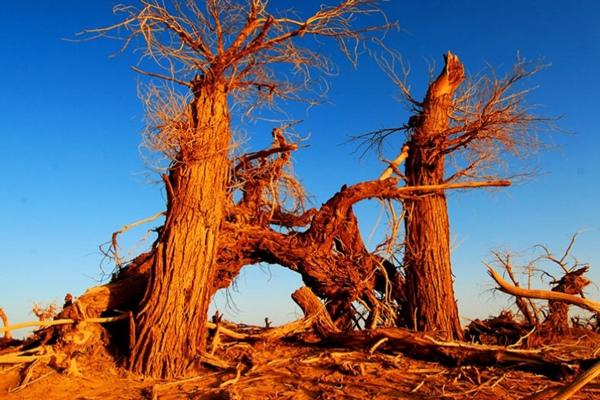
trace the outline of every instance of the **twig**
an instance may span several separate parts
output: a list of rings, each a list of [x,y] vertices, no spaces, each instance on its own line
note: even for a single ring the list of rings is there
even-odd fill
[[[513,348],[518,348],[524,341],[526,339],[534,333],[536,329],[535,325],[528,333],[520,337],[517,342],[511,345],[510,345],[506,347],[510,349]]]
[[[422,380],[417,386],[410,391],[410,393],[415,393],[425,384],[426,380]]]
[[[227,386],[232,385],[238,382],[241,376],[243,365],[242,363],[238,363],[236,367],[236,375],[235,377],[231,379],[226,381],[219,385],[219,388],[223,388]]]
[[[389,161],[385,160],[388,166],[380,176],[378,179],[383,180],[389,178],[394,172],[399,176],[403,176],[398,170],[398,168],[404,161],[408,156],[409,149],[408,145],[404,145],[401,150],[401,153],[393,161]]]
[[[384,343],[390,339],[388,337],[384,337],[378,341],[370,348],[369,353],[372,354],[376,351],[376,349],[382,345]]]
[[[466,342],[444,341],[440,341],[428,335],[423,336],[434,344],[438,346],[452,348],[452,347],[457,348],[479,350],[506,351],[506,353],[521,354],[537,354],[542,353],[542,349],[515,349],[497,345],[472,344]]]
[[[51,347],[43,346],[39,346],[34,348],[22,351],[16,351],[11,353],[5,354],[0,356],[0,364],[18,364],[31,362],[35,362],[36,360],[51,356],[54,354]]]

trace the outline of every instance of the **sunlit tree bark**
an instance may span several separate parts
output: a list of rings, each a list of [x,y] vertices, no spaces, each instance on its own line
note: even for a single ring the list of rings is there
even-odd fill
[[[407,137],[400,154],[383,174],[384,178],[394,173],[402,178],[407,186],[424,185],[441,185],[461,182],[465,183],[499,179],[501,160],[506,154],[525,155],[538,144],[530,128],[544,119],[530,115],[523,103],[528,90],[519,90],[518,83],[538,71],[539,67],[531,67],[520,59],[512,72],[503,78],[481,77],[474,81],[466,80],[463,66],[457,56],[449,52],[445,56],[445,64],[441,74],[430,84],[424,101],[415,100],[406,84],[407,70],[403,68],[404,77],[397,73],[399,55],[388,48],[388,55],[378,59],[382,67],[399,87],[414,114],[404,126],[397,128],[386,128],[363,135],[369,146],[380,146],[390,134],[405,132]],[[408,198],[403,201],[405,214],[404,261],[405,280],[404,299],[400,299],[402,323],[418,330],[436,332],[440,337],[461,339],[463,335],[453,289],[453,278],[450,260],[450,234],[447,202],[444,190],[417,198]],[[404,174],[397,170],[400,162],[404,162]]]
[[[149,86],[146,99],[149,125],[144,141],[150,148],[167,156],[171,164],[163,177],[168,197],[166,220],[153,247],[148,285],[135,319],[136,335],[130,349],[129,368],[141,374],[164,378],[184,375],[205,347],[207,310],[215,289],[216,253],[224,211],[229,203],[228,187],[231,161],[230,103],[251,108],[278,98],[299,98],[312,81],[308,72],[315,69],[328,70],[327,58],[297,43],[302,37],[318,35],[336,39],[347,56],[354,57],[352,44],[361,39],[361,32],[351,28],[356,15],[379,13],[371,0],[344,0],[333,6],[323,6],[309,17],[298,19],[294,13],[274,15],[267,10],[267,0],[205,1],[170,1],[142,0],[140,8],[120,6],[115,10],[126,14],[124,21],[110,27],[87,31],[100,36],[128,30],[125,47],[142,42],[143,55],[138,72],[168,82],[167,86]],[[286,64],[292,67],[299,79],[289,80],[280,69]],[[183,91],[172,89],[182,85]]]
[[[405,318],[412,328],[422,331],[435,331],[447,338],[462,338],[462,332],[454,294],[450,258],[449,220],[445,193],[441,192],[415,200],[407,199],[404,204],[407,211],[405,222],[406,229],[404,265],[406,269],[406,301]],[[443,184],[445,177],[445,155],[439,152],[436,143],[438,133],[447,130],[449,126],[449,116],[454,93],[464,78],[463,68],[457,57],[449,52],[446,57],[446,64],[441,74],[431,85],[423,105],[423,109],[408,145],[408,154],[405,171],[407,185],[430,185]]]

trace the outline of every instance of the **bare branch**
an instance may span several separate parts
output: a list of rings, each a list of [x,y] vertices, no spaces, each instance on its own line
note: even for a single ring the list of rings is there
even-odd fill
[[[175,78],[171,75],[170,76],[153,72],[145,71],[137,67],[133,66],[132,65],[132,70],[142,75],[146,75],[147,76],[164,80],[176,83],[183,86],[188,86],[186,87],[192,88],[193,86],[190,82],[179,80]]]
[[[161,211],[151,216],[129,224],[125,225],[118,230],[113,233],[111,239],[113,256],[117,267],[121,267],[123,263],[121,259],[118,254],[118,246],[117,237],[121,234],[130,230],[136,227],[147,223],[166,215],[165,211]]]
[[[600,313],[600,302],[582,298],[578,296],[567,294],[561,292],[544,290],[531,289],[527,289],[515,286],[504,280],[499,273],[489,266],[487,268],[489,274],[499,286],[501,291],[514,296],[549,300],[560,301],[577,306],[596,313]]]

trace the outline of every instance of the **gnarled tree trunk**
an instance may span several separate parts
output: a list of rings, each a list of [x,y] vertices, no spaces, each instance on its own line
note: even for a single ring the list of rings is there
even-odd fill
[[[406,268],[406,308],[403,313],[405,321],[409,326],[420,331],[436,331],[444,339],[463,338],[453,287],[453,280],[450,260],[449,223],[446,198],[444,192],[439,192],[413,200],[409,199],[405,200],[406,217],[405,222],[406,235],[404,264]],[[441,134],[449,127],[449,114],[452,103],[452,95],[463,79],[463,68],[457,57],[449,53],[446,57],[446,65],[440,76],[430,86],[420,115],[413,119],[416,123],[410,140],[408,144],[409,148],[405,168],[408,186],[440,184],[444,182],[444,167],[445,159],[440,141],[445,139]]]
[[[231,138],[226,93],[223,87],[204,84],[190,106],[191,135],[179,144],[181,162],[174,162],[169,174],[165,179],[168,195],[168,206],[165,224],[153,249],[155,256],[150,272],[150,279],[139,312],[136,317],[137,336],[131,349],[129,368],[135,372],[161,378],[182,376],[190,366],[190,362],[205,350],[207,310],[214,291],[212,280],[215,273],[217,241],[227,199],[226,186],[229,167],[228,150]]]

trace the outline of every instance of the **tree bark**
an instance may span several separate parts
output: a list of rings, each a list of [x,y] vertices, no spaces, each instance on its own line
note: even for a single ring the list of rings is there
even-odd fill
[[[413,200],[409,199],[405,200],[406,217],[405,222],[406,235],[404,264],[406,269],[406,308],[403,312],[405,321],[409,327],[421,331],[436,331],[443,339],[461,339],[463,334],[460,324],[458,311],[454,295],[450,257],[449,224],[446,197],[442,191]],[[446,65],[440,76],[430,85],[421,114],[417,117],[412,136],[408,143],[409,149],[405,167],[407,186],[440,184],[444,182],[445,158],[442,150],[444,137],[443,132],[447,130],[449,125],[449,114],[452,103],[452,95],[463,79],[462,65],[456,56],[449,53],[446,57]]]
[[[195,358],[205,351],[207,310],[214,291],[212,280],[215,273],[217,241],[227,199],[226,187],[229,167],[228,151],[231,140],[226,92],[222,86],[208,84],[204,82],[191,105],[190,114],[192,133],[179,143],[180,159],[174,162],[168,176],[165,180],[168,196],[166,221],[154,246],[154,258],[146,291],[136,318],[137,336],[130,351],[129,367],[133,372],[160,378],[172,378],[184,375]]]
[[[569,330],[569,304],[561,301],[553,300],[549,300],[548,305],[549,309],[547,317],[542,324],[542,330],[546,330],[555,334],[565,335]],[[554,287],[552,288],[552,292],[556,292],[563,293],[574,296],[582,294],[585,287],[592,282],[582,275],[588,271],[589,267],[584,267],[573,271],[567,272],[560,280],[556,282]]]

